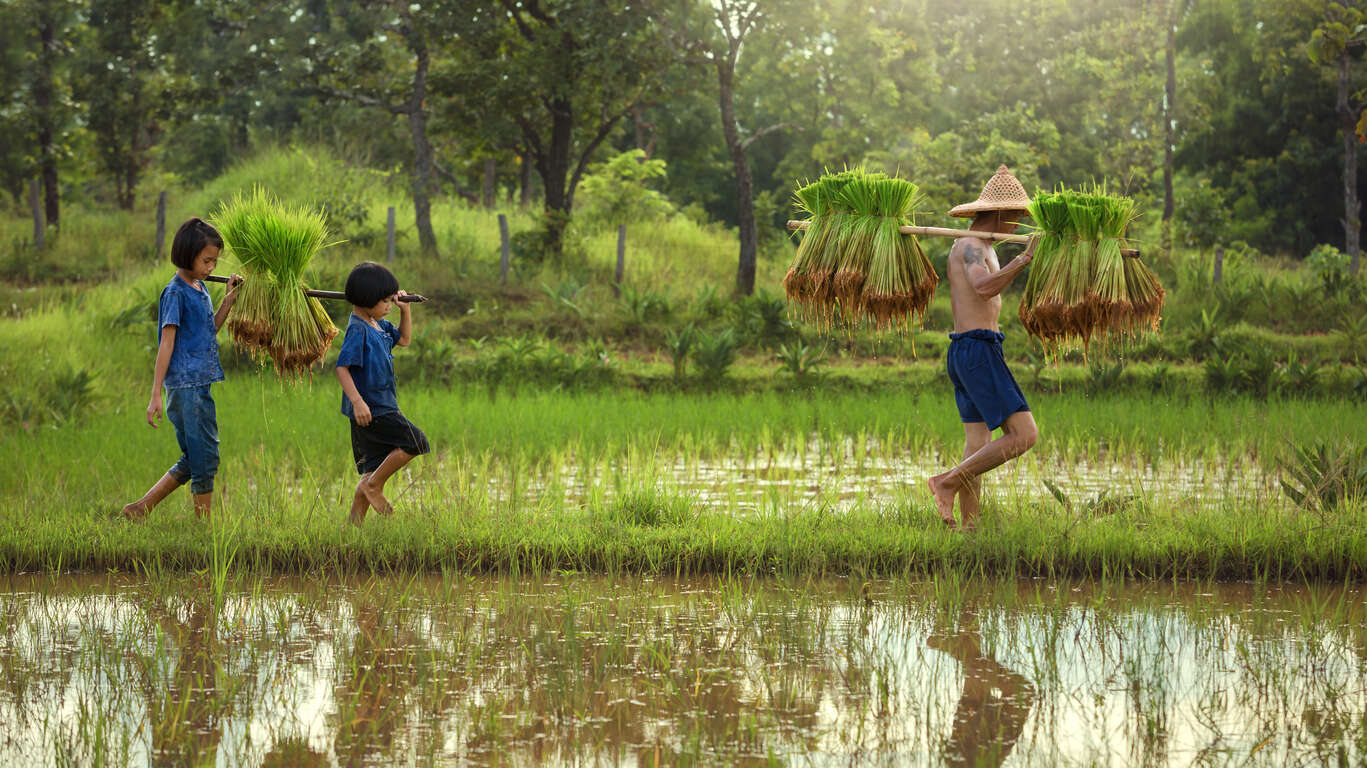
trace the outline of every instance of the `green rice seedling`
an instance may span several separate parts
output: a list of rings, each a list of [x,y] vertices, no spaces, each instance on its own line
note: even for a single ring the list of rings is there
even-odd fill
[[[880,224],[877,218],[878,188],[876,180],[867,174],[849,180],[840,190],[839,201],[848,213],[836,235],[841,251],[841,258],[833,279],[832,292],[841,314],[848,324],[853,322],[856,314],[862,309],[862,293]]]
[[[1052,347],[1079,342],[1086,348],[1097,334],[1125,336],[1145,327],[1155,329],[1162,300],[1162,288],[1146,265],[1122,255],[1124,233],[1136,215],[1133,200],[1108,194],[1103,186],[1087,191],[1061,189],[1052,193],[1037,193],[1028,210],[1041,232],[1019,314],[1026,331]]]
[[[320,302],[304,294],[303,274],[311,259],[327,244],[327,227],[323,214],[303,206],[285,206],[258,187],[221,205],[213,220],[223,235],[228,252],[238,260],[246,277],[229,328],[237,345],[256,356],[269,355],[280,373],[299,374],[321,361],[337,331]]]
[[[860,301],[864,314],[880,329],[900,324],[906,329],[914,318],[922,318],[938,282],[938,277],[915,236],[902,236],[898,228],[904,223],[912,223],[911,212],[924,198],[917,186],[904,180],[892,178],[874,182],[875,207],[871,218],[875,221],[868,272]]]
[[[1038,192],[1032,200],[1028,212],[1038,228],[1039,238],[1018,315],[1027,332],[1047,343],[1054,343],[1064,339],[1063,318],[1065,303],[1062,282],[1064,275],[1063,263],[1067,260],[1067,242],[1070,228],[1067,198],[1061,193]]]
[[[794,205],[798,212],[808,214],[809,226],[803,233],[795,253],[793,262],[782,281],[787,297],[805,307],[810,301],[812,286],[811,272],[815,261],[814,253],[820,250],[819,242],[826,236],[828,220],[828,208],[824,194],[825,184],[821,179],[801,186],[794,194]]]

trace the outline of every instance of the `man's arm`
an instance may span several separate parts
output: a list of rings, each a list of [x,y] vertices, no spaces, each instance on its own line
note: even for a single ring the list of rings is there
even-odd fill
[[[1000,294],[1031,262],[1036,244],[1036,237],[1032,236],[1025,250],[1005,267],[994,272],[989,270],[986,262],[987,246],[983,244],[965,243],[965,249],[963,253],[965,272],[975,292],[983,299],[989,299]]]

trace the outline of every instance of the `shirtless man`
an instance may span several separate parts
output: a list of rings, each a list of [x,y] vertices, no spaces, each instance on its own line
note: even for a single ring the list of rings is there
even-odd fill
[[[1025,251],[1001,269],[990,241],[976,238],[960,238],[953,245],[948,260],[948,274],[955,327],[946,357],[948,372],[965,432],[965,447],[960,464],[927,480],[935,499],[937,511],[948,527],[972,530],[977,527],[982,474],[1028,451],[1038,439],[1038,430],[1023,394],[1005,364],[998,322],[1001,309],[1001,293],[1032,261],[1036,242],[1032,237]],[[992,232],[1012,232],[1030,202],[1019,182],[1002,166],[988,183],[978,201],[953,208],[951,215],[974,218],[970,230]],[[962,523],[956,526],[954,510],[957,495]],[[1001,428],[1001,436],[992,440],[992,431]]]

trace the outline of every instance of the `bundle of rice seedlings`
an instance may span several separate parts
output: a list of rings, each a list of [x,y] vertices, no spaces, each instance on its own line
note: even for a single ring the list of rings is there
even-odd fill
[[[1070,248],[1070,229],[1068,200],[1063,194],[1039,192],[1031,201],[1027,214],[1036,222],[1039,236],[1019,311],[1020,320],[1029,334],[1047,342],[1062,341],[1064,334],[1064,317],[1067,305],[1065,280],[1068,276],[1065,266]]]
[[[805,230],[791,266],[783,281],[786,295],[800,306],[805,319],[829,327],[836,309],[833,291],[833,278],[843,254],[841,235],[847,225],[848,212],[840,198],[840,191],[847,182],[864,175],[858,168],[827,175],[803,187],[794,195],[797,211],[809,214],[809,227]]]
[[[1108,194],[1103,187],[1087,191],[1059,190],[1053,193],[1037,193],[1028,210],[1041,233],[1018,314],[1027,332],[1051,346],[1078,341],[1086,348],[1097,334],[1116,336],[1131,334],[1140,326],[1155,327],[1162,300],[1162,290],[1151,270],[1136,259],[1123,257],[1124,233],[1136,216],[1133,200]]]
[[[1130,304],[1129,312],[1126,321],[1126,331],[1130,333],[1147,332],[1157,332],[1161,311],[1165,297],[1165,292],[1156,275],[1145,263],[1135,258],[1125,258],[1123,266],[1127,293]]]
[[[223,204],[211,219],[224,238],[228,252],[238,260],[245,278],[228,324],[235,343],[256,357],[269,356],[280,374],[299,374],[322,360],[337,331],[318,299],[304,296],[303,272],[314,255],[328,244],[326,222],[321,213],[303,206],[287,207],[258,187]]]
[[[1115,196],[1105,196],[1102,189],[1099,205],[1100,213],[1097,223],[1097,243],[1094,257],[1095,273],[1093,284],[1093,295],[1104,313],[1104,324],[1111,333],[1127,332],[1131,324],[1132,304],[1127,288],[1121,242],[1128,227],[1135,217],[1135,207],[1132,199]]]
[[[846,322],[853,322],[856,313],[861,309],[861,298],[874,248],[874,242],[883,223],[877,216],[879,183],[882,179],[862,175],[851,179],[840,189],[838,203],[845,213],[835,236],[839,249],[840,259],[831,284],[831,292]]]
[[[911,212],[923,199],[918,187],[909,182],[894,178],[874,181],[874,228],[867,274],[860,299],[860,310],[881,330],[899,324],[907,328],[914,318],[920,320],[928,306],[938,282],[938,277],[915,236],[903,236],[898,229],[904,223],[911,223]]]

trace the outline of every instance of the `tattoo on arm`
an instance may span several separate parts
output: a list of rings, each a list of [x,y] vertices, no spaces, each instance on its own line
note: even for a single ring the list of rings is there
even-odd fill
[[[980,265],[985,266],[984,249],[970,244],[965,244],[962,256],[965,268],[975,265]]]

